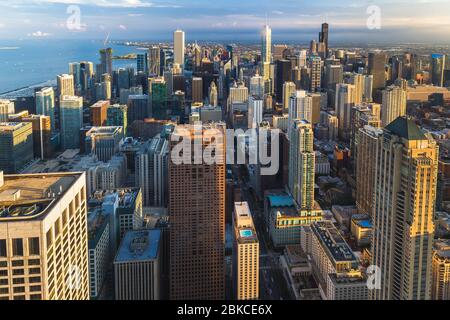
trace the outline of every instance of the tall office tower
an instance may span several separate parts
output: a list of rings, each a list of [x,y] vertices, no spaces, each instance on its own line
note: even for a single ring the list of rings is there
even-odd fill
[[[355,104],[354,102],[355,100],[355,86],[350,84],[338,84],[336,87],[336,97],[335,108],[337,116],[339,120],[339,134],[342,139],[349,139],[352,127],[351,118],[351,111]]]
[[[357,152],[356,165],[356,203],[358,210],[372,216],[373,214],[373,207],[372,207],[375,184],[376,169],[374,160],[377,156],[377,150],[378,142],[383,133],[381,129],[376,128],[367,125],[357,131],[356,148]]]
[[[148,55],[148,71],[149,75],[153,75],[160,76],[161,74],[160,69],[161,71],[161,52],[160,54],[161,49],[157,46],[151,46],[153,47],[149,48]]]
[[[104,48],[106,49],[102,49],[99,51],[100,55],[100,65],[101,73],[99,74],[103,74],[108,73],[111,77],[113,74],[113,65],[112,61],[113,59],[112,54],[113,56],[113,52],[112,48]]]
[[[171,158],[169,161],[169,204],[168,209],[170,217],[170,299],[182,300],[189,299],[222,300],[225,295],[225,280],[224,257],[225,232],[225,142],[216,140],[215,147],[215,164],[190,164],[192,158],[189,156],[188,164],[175,164]],[[201,145],[203,152],[208,145],[208,141],[216,136],[210,129],[223,130],[223,124],[210,124],[197,133],[194,126],[177,126],[174,130],[170,149],[172,154],[181,138],[191,142],[189,150],[193,150],[195,145]]]
[[[160,285],[162,254],[162,247],[161,230],[153,229],[154,230],[131,231],[127,232],[120,246],[114,261],[115,300],[160,300]]]
[[[354,103],[357,105],[363,102],[363,98],[365,89],[365,76],[362,74],[357,73],[353,73],[351,76],[351,82],[355,87],[354,99]]]
[[[97,101],[94,105],[90,106],[90,110],[91,122],[92,126],[104,126],[106,125],[107,117],[107,110],[110,106],[110,102],[105,100],[99,100],[101,101]]]
[[[122,140],[124,136],[122,127],[92,127],[86,134],[85,141],[81,142],[85,144],[85,149],[86,153],[96,155],[98,160],[107,163],[119,150],[119,145]]]
[[[446,68],[446,55],[442,54],[432,54],[431,57],[431,76],[432,84],[436,86],[443,87],[444,85],[444,71]]]
[[[313,267],[314,278],[318,280],[319,289],[325,300],[367,300],[368,296],[368,291],[367,280],[360,270],[358,259],[348,244],[331,221],[320,221],[312,224],[310,228],[311,230],[311,259]]]
[[[263,114],[264,102],[261,98],[253,96],[250,96],[248,102],[248,128],[254,129],[258,128],[260,124],[263,120]]]
[[[291,76],[291,62],[288,60],[278,60],[276,63],[276,94],[277,102],[282,103],[283,99],[283,86],[285,82],[291,81],[292,77]]]
[[[309,51],[311,55],[316,55],[317,53],[317,47],[318,49],[317,41],[313,40],[310,43],[310,47]]]
[[[84,94],[89,94],[89,90],[92,88],[94,79],[94,67],[92,62],[87,61],[83,61],[81,62],[80,63],[80,82],[81,94],[86,95]]]
[[[157,78],[152,80],[149,86],[150,87],[149,91],[151,108],[151,115],[156,119],[166,119],[169,117],[168,112],[168,104],[167,106],[168,100],[168,85],[164,78]]]
[[[185,58],[185,35],[184,31],[178,30],[176,30],[173,35],[174,51],[174,63],[178,64],[183,68],[184,68]]]
[[[74,96],[62,96],[60,101],[61,135],[61,141],[63,149],[80,149],[80,130],[83,125],[83,98]]]
[[[158,136],[143,144],[135,157],[135,185],[141,188],[143,196],[143,204],[147,207],[165,207],[167,204],[167,193],[168,185],[167,172],[169,152],[169,146],[167,140]]]
[[[242,83],[237,84],[236,82],[230,87],[228,99],[228,104],[229,106],[234,103],[247,103],[249,95],[249,92],[247,87]]]
[[[325,59],[328,55],[329,43],[329,27],[328,23],[323,23],[322,26],[321,31],[319,34],[319,43],[323,43],[325,48]]]
[[[193,60],[195,69],[196,69],[200,68],[202,59],[202,50],[200,46],[196,43],[194,46],[193,51]]]
[[[143,53],[141,54],[137,54],[136,59],[137,64],[136,65],[136,70],[139,74],[139,72],[147,73],[148,69],[148,55],[147,53]]]
[[[363,102],[372,102],[373,100],[373,94],[372,96],[373,90],[373,75],[365,75],[364,84]]]
[[[289,110],[288,115],[288,137],[290,138],[291,134],[291,130],[293,127],[295,120],[305,120],[309,123],[313,122],[312,121],[312,103],[313,101],[310,95],[308,95],[306,91],[300,90],[295,92],[290,98]]]
[[[321,87],[322,72],[323,66],[323,62],[321,58],[319,57],[314,57],[311,61],[311,73],[310,77],[311,85],[311,89],[310,87],[311,92],[315,92],[320,91]]]
[[[57,95],[60,99],[63,96],[73,96],[75,95],[74,86],[74,79],[73,75],[63,74],[57,76]]]
[[[264,91],[265,87],[264,80],[262,76],[261,77],[257,71],[255,75],[256,76],[251,77],[250,80],[250,85],[249,92],[251,96],[257,96],[261,98],[265,97],[264,96],[265,90]]]
[[[379,52],[370,52],[368,56],[368,70],[369,74],[373,76],[373,89],[372,93],[375,94],[376,91],[385,88],[385,74],[386,54]]]
[[[233,225],[234,229],[233,246],[233,266],[234,298],[238,300],[254,300],[259,298],[259,242],[252,216],[249,206],[247,202],[236,202],[234,206]]]
[[[109,126],[119,126],[123,127],[123,130],[124,136],[127,136],[128,124],[128,120],[127,116],[128,112],[128,107],[125,105],[116,104],[109,106],[107,109],[107,116],[106,125]]]
[[[109,100],[111,99],[112,91],[112,77],[108,74],[104,74],[102,75],[101,76],[100,83],[96,83],[94,86],[95,90],[94,94],[96,100]]]
[[[284,113],[289,112],[289,107],[291,99],[291,98],[296,92],[296,86],[294,82],[288,81],[283,84],[283,100],[282,98],[283,106],[283,111]]]
[[[143,120],[149,117],[151,113],[150,112],[149,99],[148,95],[129,95],[127,104],[128,110],[128,125],[130,125],[136,120]]]
[[[406,115],[407,94],[406,91],[399,87],[395,86],[390,86],[383,90],[382,97],[381,120],[383,126],[386,126],[399,117]]]
[[[263,28],[261,35],[262,43],[261,52],[262,74],[263,78],[264,76],[264,80],[268,80],[270,77],[270,66],[272,59],[272,31],[270,27],[271,26],[265,25]]]
[[[421,131],[413,121],[404,117],[400,117],[385,127],[383,137],[378,146],[376,161],[376,171],[373,207],[373,219],[372,264],[378,266],[381,277],[381,290],[370,290],[371,298],[377,300],[415,300],[430,299],[431,291],[431,274],[432,246],[434,235],[434,219],[438,158],[438,148],[435,141]]]
[[[6,173],[13,174],[17,173],[33,160],[33,139],[32,124],[24,122],[20,123],[16,122],[5,122],[0,124],[0,171],[4,171]]]
[[[200,77],[193,77],[192,80],[192,102],[195,103],[203,103],[203,79]]]
[[[14,113],[14,102],[4,99],[0,99],[0,122],[8,122],[8,115]]]
[[[81,90],[81,66],[79,62],[71,62],[73,63],[69,63],[69,74],[74,76],[74,81],[75,91],[79,90],[77,89]]]
[[[89,286],[87,228],[87,218],[85,183],[86,179],[84,173],[46,173],[42,174],[4,176],[0,185],[0,193],[4,195],[0,199],[0,206],[3,212],[0,218],[0,272],[2,280],[2,286],[10,289],[0,291],[0,300],[88,300],[90,295]]]
[[[391,78],[392,82],[393,81],[404,78],[403,77],[403,63],[402,59],[398,56],[393,56],[395,57],[392,57]]]
[[[333,90],[333,92],[336,88],[336,84],[339,84],[343,82],[343,66],[339,64],[340,65],[331,64],[327,64],[325,70],[325,82],[326,88],[329,90]]]
[[[212,81],[210,86],[209,89],[209,104],[215,107],[218,106],[218,96],[217,87],[214,81]]]
[[[125,68],[119,68],[117,71],[117,80],[115,88],[116,88],[116,92],[120,92],[120,89],[129,89],[130,87],[130,70]]]
[[[52,87],[48,87],[40,90],[35,93],[36,105],[36,113],[39,115],[44,115],[50,117],[52,131],[56,130],[55,129],[55,102],[54,91]]]
[[[52,154],[52,150],[51,137],[52,137],[51,130],[51,121],[49,116],[37,115],[28,115],[30,116],[25,116],[20,119],[20,122],[30,122],[32,125],[33,136],[33,140],[34,158],[47,159],[51,158]]]
[[[450,240],[439,240],[434,244],[432,262],[432,293],[431,298],[434,300],[450,300]]]
[[[298,58],[298,67],[301,68],[306,67],[307,65],[307,50],[300,50]]]
[[[305,120],[294,120],[293,126],[291,130],[289,149],[289,188],[294,199],[300,208],[304,210],[309,210],[314,208],[314,187],[315,181],[314,177],[315,173],[315,154],[313,148],[313,132],[311,124]]]

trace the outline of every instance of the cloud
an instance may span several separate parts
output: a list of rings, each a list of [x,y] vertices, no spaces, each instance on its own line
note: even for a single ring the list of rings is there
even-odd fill
[[[123,30],[127,30],[127,27],[124,25],[119,25],[119,29]]]
[[[38,38],[51,36],[51,34],[46,32],[38,31],[30,33],[27,35],[30,37],[38,37]]]
[[[160,5],[154,3],[147,0],[13,0],[8,3],[3,5],[8,5],[12,6],[24,4],[46,4],[55,4],[78,5],[86,5],[104,7],[124,7],[128,8],[151,7],[155,7]]]

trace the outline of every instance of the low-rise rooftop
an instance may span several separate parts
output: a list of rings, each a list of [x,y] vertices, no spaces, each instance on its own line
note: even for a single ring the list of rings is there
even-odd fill
[[[115,259],[115,263],[133,262],[153,260],[157,259],[159,254],[159,244],[161,236],[161,231],[157,229],[152,230],[132,231],[127,232],[124,237],[121,244]]]

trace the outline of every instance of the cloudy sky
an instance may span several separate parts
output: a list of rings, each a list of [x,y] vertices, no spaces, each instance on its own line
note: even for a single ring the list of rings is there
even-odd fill
[[[0,39],[26,39],[30,38],[69,39],[83,38],[88,39],[104,39],[109,33],[112,40],[166,40],[171,38],[172,31],[177,28],[185,29],[188,40],[258,40],[258,31],[267,20],[272,27],[274,41],[306,41],[316,36],[321,23],[327,21],[330,25],[330,40],[336,42],[418,42],[450,43],[450,0],[0,0]],[[368,28],[366,22],[377,21],[374,6],[379,9],[381,28]]]

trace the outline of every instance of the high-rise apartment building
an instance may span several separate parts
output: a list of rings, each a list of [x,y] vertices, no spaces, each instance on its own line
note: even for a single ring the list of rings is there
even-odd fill
[[[250,83],[249,94],[251,95],[260,97],[260,98],[264,97],[265,89],[264,81],[263,77],[258,74],[260,73],[256,73],[253,77],[250,78]]]
[[[2,213],[0,219],[0,300],[88,300],[90,295],[89,282],[88,240],[85,177],[84,173],[47,173],[43,174],[5,176],[0,185],[0,209]]]
[[[60,102],[61,133],[61,141],[63,149],[76,149],[80,148],[80,130],[83,124],[83,98],[75,96],[62,96]]]
[[[310,68],[311,76],[310,74],[310,79],[311,89],[310,87],[311,92],[315,92],[320,91],[321,87],[322,74],[323,66],[323,62],[321,58],[317,56],[311,60]]]
[[[250,96],[248,102],[248,128],[256,129],[260,125],[263,120],[263,113],[264,101],[260,98],[252,96]]]
[[[381,283],[381,289],[371,290],[371,298],[377,300],[420,300],[431,299],[431,289],[432,247],[434,235],[434,219],[438,158],[438,148],[435,141],[423,133],[413,121],[405,117],[399,117],[388,125],[385,129],[377,150],[375,184],[373,206],[373,218],[372,265],[379,267]]]
[[[300,120],[296,119],[292,124],[289,147],[289,189],[294,199],[302,210],[314,209],[315,160],[315,154],[313,148],[313,133],[312,126],[307,120]]]
[[[128,132],[128,116],[127,118],[128,113],[128,109],[127,105],[115,104],[110,106],[107,109],[107,116],[106,125],[109,126],[122,126],[123,130],[124,136],[127,136]]]
[[[215,156],[216,161],[212,164],[207,164],[193,155],[182,154],[188,163],[180,164],[174,163],[173,157],[169,161],[169,203],[168,207],[170,218],[170,299],[204,299],[209,300],[224,299],[225,291],[224,247],[225,243],[225,142],[216,141]],[[220,130],[224,129],[222,124],[204,125],[201,131],[195,133],[194,126],[177,126],[174,131],[170,149],[172,154],[177,146],[176,137],[190,141],[190,150],[194,150],[194,145],[199,144],[203,152],[208,145],[207,141],[216,135],[213,129]],[[195,164],[199,160],[200,164]]]
[[[8,122],[6,123],[0,123],[0,170],[6,173],[17,173],[33,160],[33,139],[32,124],[25,122]]]
[[[215,107],[219,106],[218,105],[218,94],[217,87],[214,81],[212,81],[210,86],[209,89],[209,95],[208,93],[209,99],[209,104]]]
[[[312,107],[313,100],[310,94],[303,90],[294,91],[293,95],[291,95],[290,100],[288,118],[288,125],[289,123],[288,134],[290,138],[290,130],[293,125],[295,120],[305,120],[312,124]]]
[[[386,126],[399,117],[406,115],[407,92],[400,87],[394,86],[390,86],[383,91],[382,96],[381,121],[383,126]]]
[[[432,262],[432,294],[431,298],[434,300],[450,300],[450,240],[439,240],[434,244]]]
[[[8,122],[8,115],[14,113],[14,104],[12,101],[4,99],[0,99],[0,122]]]
[[[183,68],[185,61],[185,35],[184,31],[180,30],[176,30],[173,35],[174,51],[174,63],[179,65]]]
[[[160,76],[161,74],[160,69],[161,71],[161,52],[160,54],[161,49],[157,46],[152,46],[154,47],[149,48],[148,57],[148,71],[149,75],[153,75]]]
[[[382,130],[367,125],[357,131],[356,146],[355,148],[358,155],[356,159],[356,204],[359,211],[372,215],[373,213],[373,195],[375,187],[375,180],[376,168],[374,159],[376,159],[379,140],[382,134]]]
[[[234,292],[236,300],[251,300],[258,299],[259,295],[259,242],[252,216],[249,206],[247,202],[236,202],[234,205],[233,226],[234,230],[233,247],[233,272]]]

